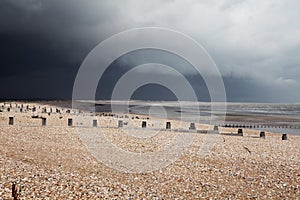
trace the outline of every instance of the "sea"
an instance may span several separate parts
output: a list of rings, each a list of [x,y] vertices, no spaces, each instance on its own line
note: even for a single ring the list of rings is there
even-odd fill
[[[166,101],[140,101],[133,100],[129,101],[97,101],[91,104],[95,106],[96,112],[110,112],[124,114],[128,113],[179,120],[209,124],[221,126],[225,126],[244,127],[273,132],[279,133],[296,134],[300,135],[300,104],[294,103],[295,104],[285,103],[242,103],[232,102],[222,103],[200,102],[188,102]]]

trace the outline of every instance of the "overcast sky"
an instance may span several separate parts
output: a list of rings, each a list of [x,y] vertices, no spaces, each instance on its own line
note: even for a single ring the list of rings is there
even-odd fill
[[[7,99],[16,98],[20,99],[29,98],[37,98],[66,99],[71,98],[73,83],[78,69],[83,60],[92,49],[99,43],[114,34],[132,28],[155,26],[169,28],[185,33],[204,46],[219,68],[223,77],[227,93],[228,101],[287,102],[300,102],[300,1],[296,0],[203,0],[153,0],[149,1],[135,0],[104,1],[95,0],[0,0],[0,44],[1,64],[0,83],[1,99]],[[117,68],[122,68],[122,59],[115,63]],[[194,75],[187,73],[192,83]],[[104,99],[108,96],[98,95]],[[107,88],[113,87],[109,84]]]

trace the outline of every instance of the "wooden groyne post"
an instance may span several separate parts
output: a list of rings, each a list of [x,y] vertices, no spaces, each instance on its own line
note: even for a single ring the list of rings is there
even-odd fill
[[[142,128],[146,128],[147,125],[145,124],[147,124],[146,121],[142,121]]]
[[[285,134],[282,134],[282,140],[287,140],[287,134],[283,133]]]
[[[73,125],[73,121],[72,118],[69,118],[68,121],[68,126],[72,126]]]
[[[220,132],[219,131],[219,129],[217,125],[214,125],[213,131],[216,133]]]
[[[98,126],[97,121],[95,118],[93,121],[93,127],[97,127]]]
[[[195,123],[190,123],[189,131],[190,130],[196,130]]]
[[[123,127],[123,122],[124,121],[120,120],[118,122],[118,127],[121,128]]]
[[[14,125],[14,117],[9,117],[9,125]]]
[[[243,129],[240,129],[239,127],[238,132],[238,136],[243,136]]]
[[[166,122],[166,129],[171,129],[171,122]]]
[[[46,118],[42,118],[42,126],[46,126]]]
[[[265,139],[265,133],[266,132],[262,131],[260,133],[260,138]]]

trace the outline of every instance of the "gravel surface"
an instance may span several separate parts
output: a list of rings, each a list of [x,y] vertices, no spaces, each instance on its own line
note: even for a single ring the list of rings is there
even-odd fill
[[[109,142],[127,151],[138,153],[156,152],[160,150],[178,134],[178,129],[188,130],[189,124],[181,124],[175,121],[171,121],[173,131],[157,130],[165,125],[165,120],[157,119],[134,119],[130,116],[127,120],[128,124],[122,128],[117,128],[119,118],[111,116],[83,116],[76,118],[73,113],[50,114],[37,112],[38,115],[47,117],[47,125],[42,127],[40,119],[32,118],[32,112],[5,111],[0,113],[0,199],[12,199],[12,185],[16,185],[16,193],[19,199],[175,199],[267,199],[296,199],[300,197],[300,136],[289,135],[286,141],[281,140],[281,135],[266,132],[266,139],[259,139],[259,131],[244,129],[244,136],[237,136],[237,129],[220,128],[221,135],[183,132],[179,134],[193,134],[195,137],[192,143],[179,158],[168,166],[150,172],[138,173],[128,173],[114,169],[99,161],[89,152],[79,136],[81,132],[101,129]],[[75,127],[67,127],[67,120],[71,116],[74,120]],[[100,128],[92,128],[92,119],[98,119]],[[14,116],[15,125],[8,125],[8,116]],[[145,129],[140,128],[142,120],[146,120],[149,126]],[[209,126],[196,124],[198,129],[212,129]],[[153,130],[158,131],[154,136]],[[139,133],[144,136],[138,138]]]

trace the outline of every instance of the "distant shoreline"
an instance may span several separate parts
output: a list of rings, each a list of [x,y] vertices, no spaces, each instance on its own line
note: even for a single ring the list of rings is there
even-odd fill
[[[179,108],[179,102],[173,101],[139,101],[134,100],[132,101],[112,101],[117,108],[114,112],[117,114],[128,114],[144,116],[149,116],[149,109],[156,106],[163,106],[167,112],[167,116],[153,115],[158,118],[163,118],[171,120],[180,120],[183,112],[188,118],[182,121],[192,122],[195,116],[194,109],[195,106],[199,106],[200,110],[200,123],[207,124],[213,124],[221,126],[252,127],[256,130],[262,130],[280,133],[296,134],[300,135],[300,104],[278,104],[256,103],[227,103],[227,111],[225,121],[220,121],[221,116],[217,113],[210,113],[210,102],[180,102],[183,104],[183,108]],[[98,101],[80,101],[81,106],[80,110],[83,112],[91,112],[91,108],[95,105],[96,113],[111,113],[111,100],[100,100]],[[58,100],[51,101],[16,101],[22,103],[36,103],[68,109],[72,109],[72,101]],[[124,107],[127,108],[127,103],[129,106],[129,111],[123,112]],[[213,121],[210,121],[210,116],[214,117]]]

